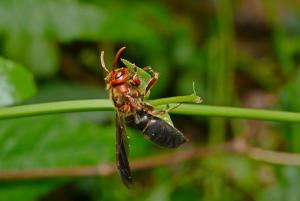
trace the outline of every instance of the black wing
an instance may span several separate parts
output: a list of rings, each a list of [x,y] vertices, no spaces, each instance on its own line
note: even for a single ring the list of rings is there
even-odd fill
[[[124,184],[128,187],[130,187],[132,184],[132,178],[129,164],[127,154],[127,147],[126,145],[127,137],[126,133],[124,120],[121,118],[119,113],[117,111],[116,114],[116,152],[117,166],[122,180]]]

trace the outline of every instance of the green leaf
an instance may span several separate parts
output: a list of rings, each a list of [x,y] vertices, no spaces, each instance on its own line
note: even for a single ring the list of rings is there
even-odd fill
[[[26,169],[46,167],[73,166],[80,165],[95,164],[102,162],[114,161],[115,155],[115,129],[112,127],[105,127],[96,125],[82,121],[78,118],[75,118],[71,115],[50,115],[46,116],[2,121],[0,129],[0,169],[4,170],[19,169]],[[36,125],[29,128],[28,125]]]
[[[174,125],[169,114],[170,113],[165,113],[156,115],[158,117],[162,119],[171,125],[174,126]],[[176,104],[172,104],[171,106],[170,105],[166,106],[165,105],[156,107],[155,109],[158,110],[165,110],[169,107],[173,107],[172,106]]]
[[[33,77],[30,72],[26,70],[23,66],[14,62],[0,57],[0,95],[1,93],[0,100],[0,106],[11,105],[11,104],[18,103],[25,99],[29,98],[35,94],[36,90],[34,82]]]
[[[139,78],[141,81],[141,83],[139,87],[138,88],[141,92],[145,91],[147,86],[149,83],[151,79],[151,76],[145,71],[137,66],[135,67],[137,67],[137,71]],[[132,63],[125,59],[121,59],[121,60],[124,64],[129,70],[132,73],[134,73],[135,64]]]
[[[169,114],[167,113],[165,113],[161,115],[157,115],[157,116],[165,121],[171,125],[174,126],[174,125]]]

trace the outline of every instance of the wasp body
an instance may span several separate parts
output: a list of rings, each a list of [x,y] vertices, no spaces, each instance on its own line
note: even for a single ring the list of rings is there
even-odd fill
[[[181,132],[173,126],[159,117],[155,116],[155,112],[153,107],[144,101],[145,96],[158,79],[158,73],[149,67],[145,67],[144,70],[148,71],[152,77],[144,91],[140,91],[138,88],[141,83],[135,65],[135,73],[130,72],[128,68],[124,67],[116,68],[116,65],[121,53],[126,47],[122,47],[117,53],[112,66],[112,71],[109,71],[105,65],[104,60],[104,51],[101,52],[101,66],[107,74],[105,81],[107,90],[109,90],[116,110],[116,135],[117,165],[123,182],[128,188],[132,183],[132,179],[127,154],[127,148],[126,143],[127,139],[125,125],[126,121],[136,126],[144,135],[147,138],[158,145],[169,148],[176,148],[187,140]]]

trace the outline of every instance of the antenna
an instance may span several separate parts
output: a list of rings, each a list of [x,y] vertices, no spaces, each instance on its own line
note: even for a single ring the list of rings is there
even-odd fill
[[[109,73],[109,71],[106,66],[104,60],[104,51],[101,51],[100,57],[101,65],[101,66],[104,70],[105,71],[108,73]]]
[[[114,70],[116,67],[116,65],[121,54],[126,48],[127,47],[123,47],[119,49],[117,53],[113,62],[112,67]]]

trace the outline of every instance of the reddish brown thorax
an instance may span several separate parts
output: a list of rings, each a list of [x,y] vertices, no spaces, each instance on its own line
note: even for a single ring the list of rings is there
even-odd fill
[[[141,96],[141,95],[137,88],[138,84],[137,84],[133,81],[134,77],[135,76],[131,73],[130,73],[128,69],[124,67],[123,67],[112,70],[105,79],[106,84],[106,88],[111,91],[111,97],[113,101],[115,106],[120,112],[129,114],[143,106],[139,105],[142,103]]]
[[[115,87],[119,85],[125,84],[130,78],[130,73],[128,69],[126,68],[119,68],[110,72],[105,79],[107,87],[107,89],[112,89],[110,88]]]

